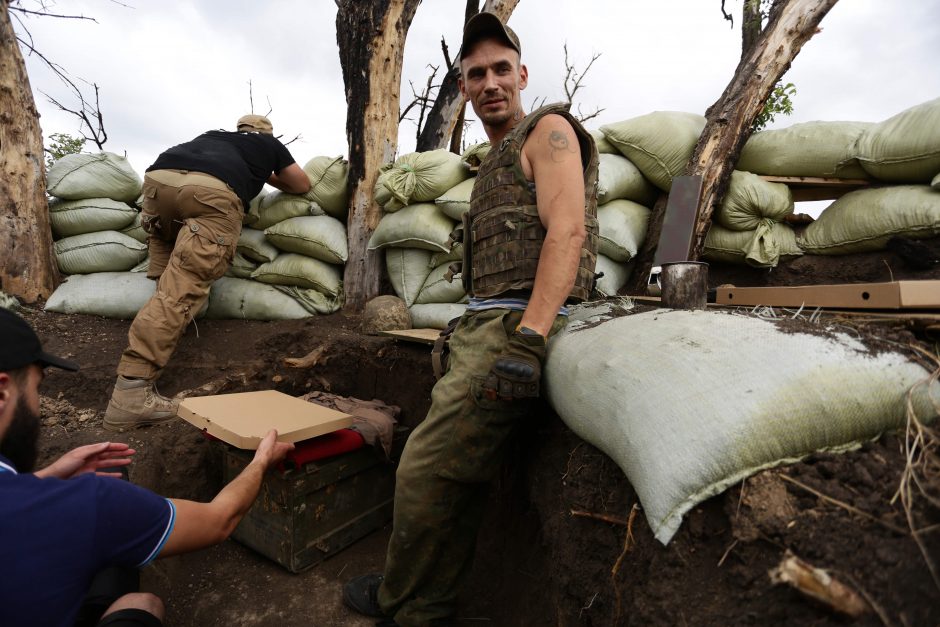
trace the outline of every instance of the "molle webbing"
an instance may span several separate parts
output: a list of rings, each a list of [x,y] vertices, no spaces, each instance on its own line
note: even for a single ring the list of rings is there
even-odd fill
[[[521,165],[521,148],[535,124],[546,114],[560,114],[571,123],[578,138],[583,166],[585,189],[585,226],[587,234],[582,250],[577,276],[569,300],[587,300],[592,288],[596,261],[598,224],[596,218],[597,153],[592,138],[568,112],[567,105],[556,104],[543,107],[525,117],[489,154],[482,164],[472,193],[470,210],[464,215],[464,249],[463,280],[467,293],[476,297],[494,297],[511,290],[532,290],[546,231],[539,218],[534,184],[526,180]]]

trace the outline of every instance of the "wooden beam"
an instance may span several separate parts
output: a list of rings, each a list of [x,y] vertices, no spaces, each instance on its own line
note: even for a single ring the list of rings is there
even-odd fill
[[[795,202],[823,200],[835,200],[849,192],[872,187],[872,182],[864,179],[842,179],[815,177],[792,177],[761,175],[761,178],[769,182],[786,184],[790,188]]]
[[[802,307],[817,307],[859,309],[940,309],[940,279],[919,281],[901,281],[881,283],[843,284],[788,287],[720,287],[716,289],[716,304],[725,305]]]

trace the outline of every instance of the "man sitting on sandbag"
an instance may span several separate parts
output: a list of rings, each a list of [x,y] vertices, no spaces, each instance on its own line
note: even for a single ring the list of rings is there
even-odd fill
[[[263,115],[245,115],[237,121],[237,132],[212,130],[162,153],[146,172],[142,190],[143,199],[142,226],[147,233],[150,263],[147,276],[158,281],[155,293],[136,315],[129,331],[129,341],[117,369],[118,377],[104,419],[105,428],[116,430],[164,422],[177,416],[178,402],[159,395],[153,384],[171,357],[186,326],[200,310],[208,296],[211,284],[225,273],[232,264],[245,210],[266,182],[286,192],[302,194],[310,190],[310,180],[285,147],[273,134],[273,124]]]

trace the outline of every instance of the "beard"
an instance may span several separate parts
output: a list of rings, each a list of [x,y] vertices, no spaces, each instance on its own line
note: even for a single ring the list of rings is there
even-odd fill
[[[0,445],[0,454],[9,459],[18,472],[25,473],[32,472],[35,467],[38,455],[38,443],[40,428],[40,416],[29,408],[22,398],[19,398],[13,413],[13,418]]]

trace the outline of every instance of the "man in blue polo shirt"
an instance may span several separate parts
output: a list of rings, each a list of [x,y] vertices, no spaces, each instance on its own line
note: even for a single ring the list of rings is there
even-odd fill
[[[283,458],[294,445],[276,442],[276,431],[270,431],[260,445],[251,464],[209,503],[167,499],[115,477],[115,471],[128,464],[134,451],[125,444],[105,442],[76,448],[49,466],[33,473],[39,432],[39,385],[48,366],[75,371],[79,365],[44,352],[37,336],[25,319],[0,307],[0,561],[7,573],[0,587],[0,626],[74,625],[83,599],[96,575],[111,567],[141,567],[154,559],[207,547],[228,537],[257,496],[264,473]],[[98,626],[162,625],[163,603],[150,593],[128,593],[108,606]]]

